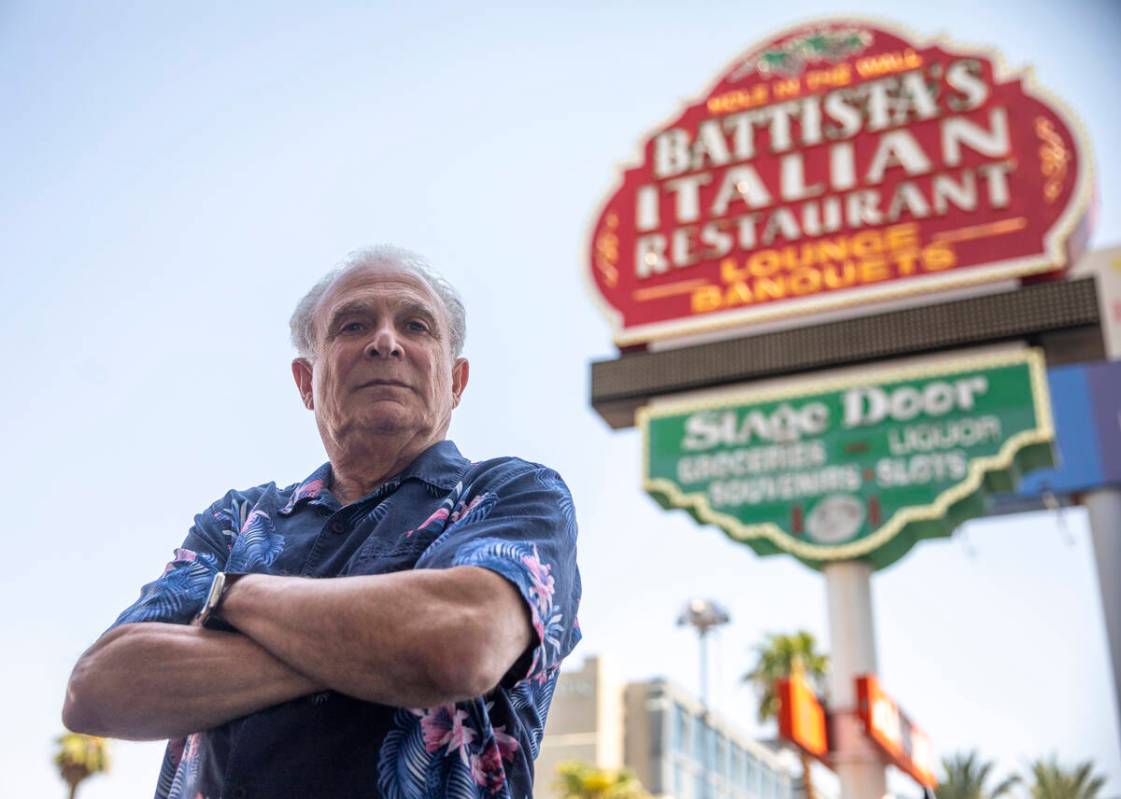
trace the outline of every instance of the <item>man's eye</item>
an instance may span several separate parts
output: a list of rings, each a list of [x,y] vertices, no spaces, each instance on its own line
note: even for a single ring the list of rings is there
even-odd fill
[[[406,326],[409,331],[414,332],[423,333],[428,332],[429,329],[428,324],[420,320],[410,320]]]
[[[360,332],[365,328],[364,323],[355,321],[347,323],[341,328],[341,332],[345,333]]]

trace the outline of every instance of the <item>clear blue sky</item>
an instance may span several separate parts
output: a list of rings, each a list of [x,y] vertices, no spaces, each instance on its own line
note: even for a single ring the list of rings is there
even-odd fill
[[[511,453],[556,466],[574,488],[582,531],[584,653],[610,653],[631,678],[659,675],[696,685],[695,643],[672,625],[680,603],[696,592],[725,602],[735,618],[715,647],[713,691],[724,712],[754,730],[754,698],[735,681],[751,665],[747,648],[767,631],[806,627],[827,639],[823,580],[787,558],[761,559],[679,514],[665,514],[638,489],[640,442],[635,431],[611,432],[588,407],[588,361],[613,355],[609,328],[585,287],[583,253],[591,215],[643,134],[704,87],[732,57],[769,33],[817,14],[856,11],[963,42],[993,45],[1012,66],[1035,65],[1037,78],[1082,118],[1095,149],[1099,201],[1094,246],[1121,244],[1120,3],[781,3],[488,4],[8,2],[0,6],[0,158],[0,290],[7,389],[0,400],[5,504],[4,655],[0,667],[8,700],[0,735],[0,792],[9,797],[63,795],[49,760],[68,672],[78,655],[160,569],[196,512],[231,487],[300,480],[324,458],[314,427],[291,383],[285,321],[301,293],[349,249],[387,241],[419,250],[463,289],[468,304],[471,383],[451,432],[472,458]],[[963,538],[927,543],[874,580],[882,680],[943,752],[975,746],[1009,771],[1051,751],[1068,761],[1092,757],[1111,780],[1105,796],[1121,795],[1121,759],[1100,607],[1085,517],[1075,509],[1062,529],[1051,516],[971,522]],[[89,783],[84,799],[151,795],[161,746],[121,744],[114,773]]]

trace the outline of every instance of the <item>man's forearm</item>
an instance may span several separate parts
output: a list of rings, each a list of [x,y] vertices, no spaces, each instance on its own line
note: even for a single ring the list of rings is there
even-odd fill
[[[230,623],[296,669],[341,692],[370,701],[406,707],[427,707],[483,694],[493,687],[531,641],[527,610],[515,589],[498,575],[480,568],[411,571],[384,575],[320,579],[249,575],[234,584],[223,603],[221,613]]]
[[[182,625],[145,622],[123,625],[105,634],[81,657],[70,679],[63,714],[64,724],[74,731],[138,740],[171,738],[208,729],[260,709],[320,690],[322,686],[284,663],[244,635],[206,630]]]

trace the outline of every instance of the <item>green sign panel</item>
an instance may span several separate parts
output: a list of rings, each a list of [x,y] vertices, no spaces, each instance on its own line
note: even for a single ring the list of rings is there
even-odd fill
[[[795,389],[648,408],[638,414],[645,445],[644,488],[666,508],[686,508],[698,521],[715,524],[762,555],[787,552],[815,569],[837,560],[862,559],[881,569],[901,558],[919,539],[950,535],[960,522],[983,514],[983,492],[1010,491],[1021,473],[1051,464],[1052,427],[1044,360],[1037,350],[1020,350],[992,355],[948,360],[935,365],[863,374],[832,383],[809,383]]]

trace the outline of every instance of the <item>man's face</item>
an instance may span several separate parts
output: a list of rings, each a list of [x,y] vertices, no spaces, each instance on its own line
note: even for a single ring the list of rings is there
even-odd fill
[[[467,360],[452,358],[449,325],[444,306],[422,278],[389,266],[357,268],[336,282],[322,298],[313,316],[316,356],[313,363],[297,358],[292,369],[306,406],[314,410],[321,434],[330,454],[334,445],[346,452],[376,447],[389,438],[406,446],[425,447],[443,438],[468,377]]]

